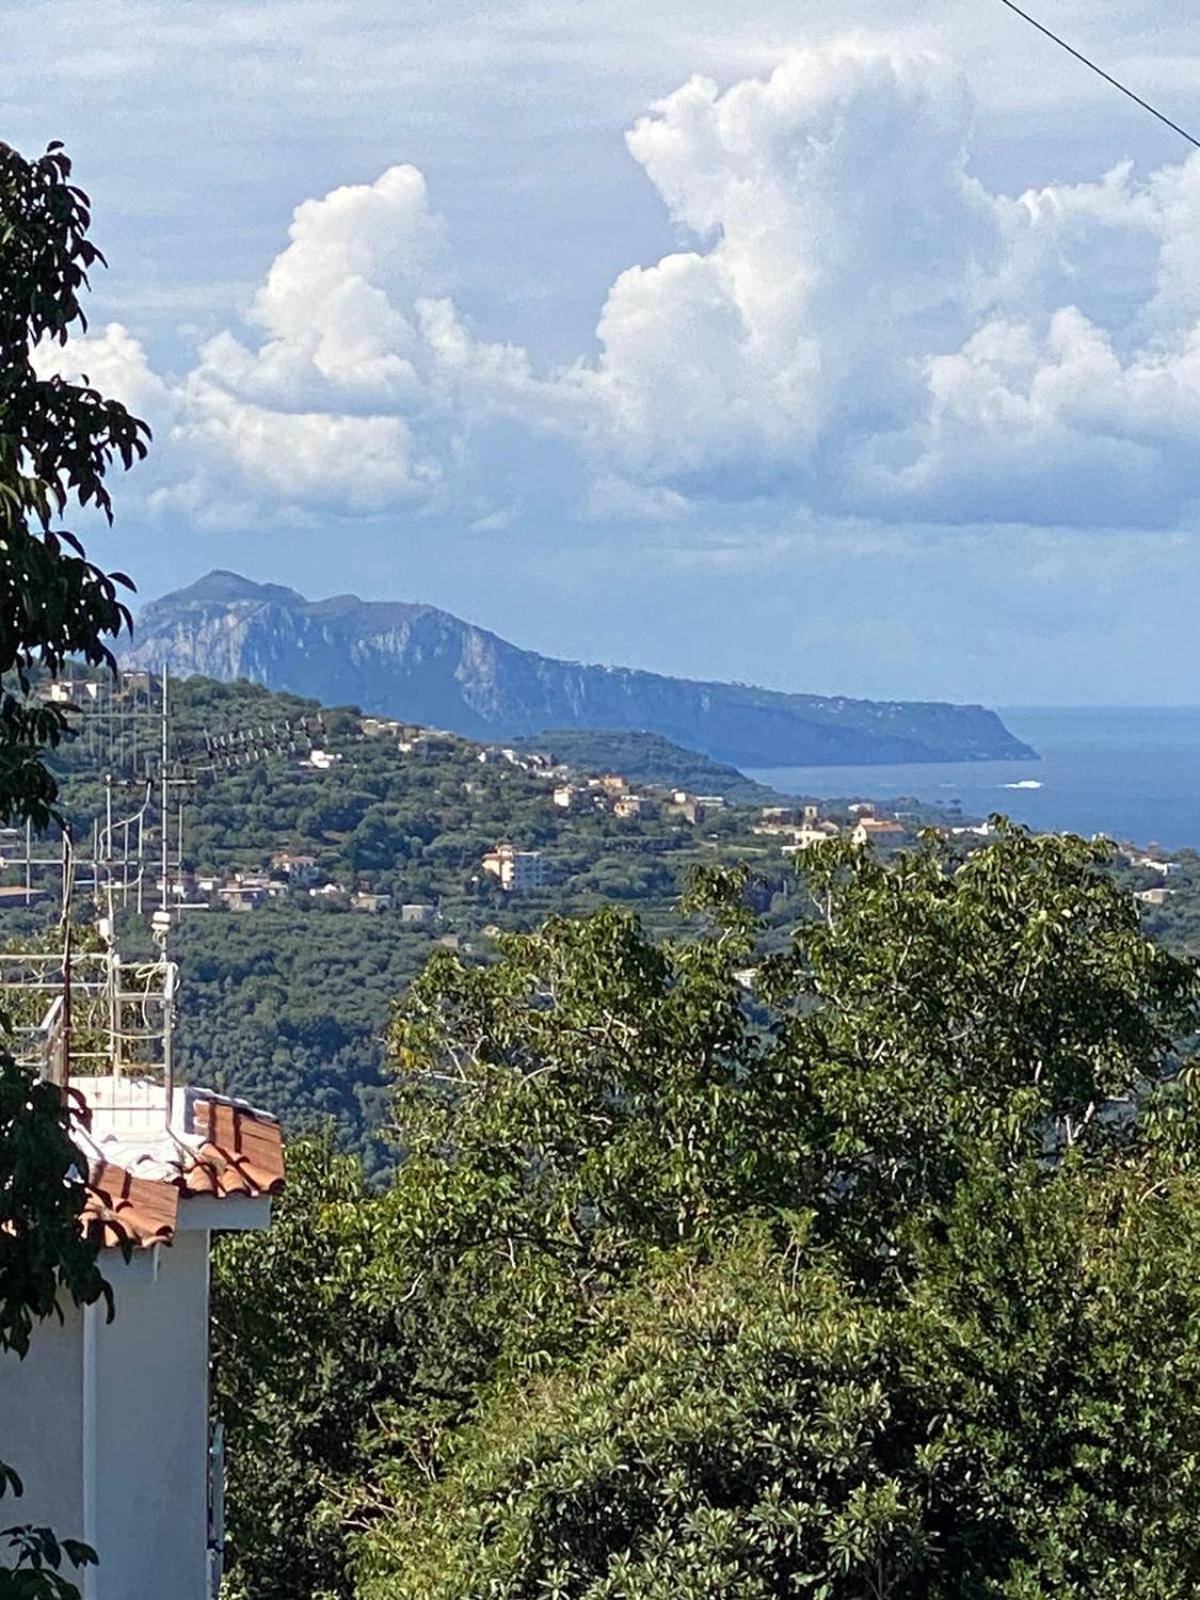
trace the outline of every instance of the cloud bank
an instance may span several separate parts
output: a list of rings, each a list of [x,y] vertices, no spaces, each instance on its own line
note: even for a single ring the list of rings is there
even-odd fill
[[[200,348],[193,369],[175,378],[154,373],[136,337],[120,323],[43,358],[47,368],[79,370],[147,415],[159,433],[153,497],[200,516],[476,508],[490,435],[549,441],[576,466],[580,514],[630,521],[676,520],[698,505],[776,502],[833,516],[975,524],[1179,526],[1194,510],[1200,479],[1200,156],[1140,178],[1126,165],[1084,184],[1051,186],[1014,197],[990,193],[970,174],[973,104],[967,83],[935,58],[853,41],[793,53],[769,75],[725,88],[696,77],[639,119],[626,141],[677,229],[678,251],[617,276],[599,315],[595,349],[568,365],[539,369],[521,346],[483,340],[452,296],[454,264],[447,231],[416,168],[393,165],[375,181],[304,201],[238,332],[224,332]]]

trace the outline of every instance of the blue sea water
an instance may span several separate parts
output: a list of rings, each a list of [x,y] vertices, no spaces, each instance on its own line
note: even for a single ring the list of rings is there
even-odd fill
[[[751,769],[749,775],[784,792],[823,798],[889,799],[913,795],[928,803],[948,806],[957,799],[965,812],[982,816],[999,811],[1039,829],[1098,834],[1169,848],[1200,847],[1200,708],[1141,709],[1137,708],[1037,709],[1017,708],[1000,711],[1008,729],[1039,752],[1038,761],[765,769]]]

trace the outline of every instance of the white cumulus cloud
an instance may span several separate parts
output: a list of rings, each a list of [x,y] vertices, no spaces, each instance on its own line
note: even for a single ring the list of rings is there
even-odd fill
[[[778,500],[839,516],[1067,526],[1097,523],[1171,526],[1188,516],[1200,488],[1200,157],[1140,178],[1127,164],[1084,184],[1048,185],[1015,197],[990,193],[972,174],[973,100],[965,80],[934,57],[854,40],[793,52],[769,74],[724,88],[697,77],[651,109],[626,140],[678,232],[678,249],[618,275],[598,316],[596,353],[541,371],[519,342],[482,342],[454,298],[449,237],[414,166],[391,166],[377,179],[304,201],[240,328],[211,338],[179,379],[157,377],[133,335],[117,324],[44,360],[83,369],[159,424],[160,493],[198,505],[209,492],[275,508],[373,514],[403,505],[479,505],[480,441],[492,428],[556,441],[576,458],[581,515],[653,522],[685,517],[697,503]]]
[[[765,80],[744,81],[722,93],[708,80],[695,79],[655,108],[628,136],[629,146],[694,248],[624,274],[612,288],[600,322],[601,359],[580,378],[593,396],[605,444],[629,473],[730,498],[781,488],[792,491],[837,467],[825,459],[833,435],[886,429],[911,417],[921,383],[910,357],[963,332],[969,300],[997,264],[1001,236],[995,208],[965,170],[971,103],[963,83],[934,61],[847,46],[796,53]]]
[[[725,499],[780,493],[836,512],[967,521],[1172,523],[1200,491],[1200,272],[1200,157],[1137,181],[1126,165],[1090,184],[1053,186],[1012,198],[987,193],[968,171],[973,105],[965,83],[934,60],[854,45],[798,53],[767,77],[727,89],[696,79],[654,109],[629,135],[629,147],[696,248],[621,276],[600,321],[601,357],[576,377],[592,396],[591,447],[617,461],[625,477]]]

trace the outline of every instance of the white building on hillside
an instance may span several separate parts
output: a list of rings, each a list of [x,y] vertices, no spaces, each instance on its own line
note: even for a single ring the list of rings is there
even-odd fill
[[[900,822],[889,819],[878,819],[868,816],[861,816],[851,833],[851,839],[855,844],[862,845],[877,843],[892,845],[903,842],[907,832]]]
[[[499,881],[501,888],[507,892],[521,892],[542,887],[548,881],[546,864],[540,852],[516,850],[511,844],[501,844],[483,856],[482,866],[485,873],[496,877]]]
[[[782,852],[784,856],[794,855],[808,849],[828,842],[832,837],[836,837],[836,828],[832,834],[826,828],[803,826],[792,829],[793,838],[792,843],[782,845]]]

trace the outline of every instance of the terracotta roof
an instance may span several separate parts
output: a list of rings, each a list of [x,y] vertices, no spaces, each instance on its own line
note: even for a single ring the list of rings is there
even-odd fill
[[[102,1160],[94,1164],[90,1173],[80,1222],[86,1234],[102,1247],[114,1248],[125,1245],[143,1248],[173,1240],[176,1229],[179,1193],[173,1185],[155,1180],[136,1177],[126,1169]]]
[[[275,1196],[284,1188],[284,1162],[281,1130],[275,1120],[245,1105],[188,1090],[188,1126],[183,1137],[176,1135],[168,1161],[148,1154],[132,1165],[145,1165],[141,1174],[107,1160],[94,1146],[81,1219],[82,1228],[104,1248],[130,1244],[139,1249],[173,1242],[180,1203],[197,1196],[224,1198]]]
[[[280,1125],[246,1107],[226,1101],[199,1099],[193,1105],[194,1131],[205,1138],[192,1164],[181,1173],[181,1185],[185,1194],[205,1194],[221,1196],[277,1195],[284,1188],[284,1164]]]

